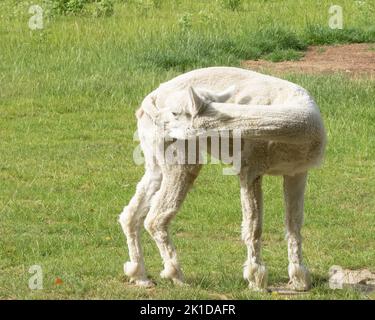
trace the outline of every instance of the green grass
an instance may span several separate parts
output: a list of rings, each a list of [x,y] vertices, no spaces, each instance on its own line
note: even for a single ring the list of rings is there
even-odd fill
[[[11,0],[0,2],[0,182],[0,298],[116,298],[127,299],[142,298],[215,299],[225,297],[240,299],[273,299],[279,297],[249,292],[241,276],[246,251],[240,240],[241,219],[238,182],[235,177],[221,176],[221,166],[206,166],[171,228],[189,286],[179,289],[157,277],[162,267],[156,247],[147,234],[142,237],[150,276],[159,282],[153,290],[138,289],[126,284],[122,269],[127,253],[124,237],[117,222],[117,216],[133,194],[144,169],[133,164],[132,153],[137,144],[132,140],[136,125],[134,112],[144,96],[160,83],[186,70],[210,65],[238,65],[243,58],[289,59],[305,49],[308,44],[362,41],[374,42],[374,16],[356,8],[354,1],[336,1],[344,6],[346,30],[332,32],[326,29],[329,1],[282,1],[246,1],[239,11],[226,10],[214,1],[165,1],[160,8],[143,9],[129,1],[116,3],[114,17],[96,19],[89,17],[58,17],[46,21],[45,30],[32,32],[28,28],[27,2],[16,5]],[[311,173],[307,190],[304,253],[313,275],[314,289],[302,299],[354,299],[366,297],[352,290],[331,291],[326,284],[327,270],[333,263],[354,268],[367,267],[375,269],[375,219],[374,180],[375,156],[374,105],[375,87],[372,79],[351,79],[338,75],[322,76],[287,75],[284,77],[307,88],[317,100],[325,120],[329,141],[324,168]],[[263,255],[270,272],[270,284],[287,283],[287,261],[280,179],[267,177],[265,181],[265,222]],[[44,272],[44,290],[32,291],[28,288],[29,266],[40,263]],[[192,26],[186,29],[177,21],[185,13],[191,13]],[[60,286],[53,283],[58,276],[64,281]]]

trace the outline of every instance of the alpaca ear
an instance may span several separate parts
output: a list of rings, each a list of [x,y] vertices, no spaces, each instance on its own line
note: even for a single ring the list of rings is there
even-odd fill
[[[160,111],[156,103],[156,99],[157,99],[156,95],[150,95],[149,98],[144,101],[141,106],[140,111],[138,111],[138,113],[142,111],[148,114],[154,121],[158,118]]]
[[[232,85],[220,93],[216,94],[216,101],[219,102],[223,103],[226,102],[235,94],[236,90],[236,86],[234,85]]]
[[[203,97],[211,102],[224,103],[228,101],[235,93],[236,89],[236,85],[232,85],[226,89],[221,92],[214,92],[210,90],[204,89],[196,89],[196,90],[201,97]]]
[[[203,97],[192,87],[190,87],[189,90],[190,97],[191,99],[190,108],[190,112],[192,116],[193,117],[197,116],[200,113],[206,108],[209,102]]]

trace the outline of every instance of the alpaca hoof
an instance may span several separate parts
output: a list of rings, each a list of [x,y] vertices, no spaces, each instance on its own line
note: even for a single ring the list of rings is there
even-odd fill
[[[164,270],[160,273],[160,277],[163,279],[168,279],[172,281],[175,285],[181,286],[185,286],[187,284],[185,284],[182,276],[177,276],[174,274],[173,276],[169,273]]]
[[[181,287],[189,287],[189,285],[182,280],[177,278],[173,278],[172,281],[174,285]]]
[[[182,273],[179,268],[171,264],[169,264],[165,266],[164,270],[162,270],[160,274],[161,278],[165,279],[169,279],[172,280],[174,284],[182,286],[184,285],[183,277]]]
[[[136,279],[138,280],[133,280],[134,285],[138,286],[139,287],[147,288],[151,288],[155,286],[156,284],[152,281],[148,279]]]
[[[130,284],[140,287],[148,288],[153,287],[156,285],[153,281],[146,278],[141,279],[137,278],[130,278],[129,281]]]
[[[307,291],[311,289],[311,277],[309,272],[305,266],[296,264],[290,264],[288,268],[288,271],[290,279],[288,286],[292,289],[296,291]]]
[[[129,283],[133,284],[140,287],[152,287],[156,284],[155,283],[148,279],[146,275],[143,267],[139,263],[131,262],[126,262],[124,265],[124,271],[125,275],[129,277]]]
[[[244,267],[244,271],[243,275],[245,280],[249,281],[249,289],[259,292],[265,292],[267,287],[267,276],[268,276],[266,267],[264,265],[253,263],[247,263]]]

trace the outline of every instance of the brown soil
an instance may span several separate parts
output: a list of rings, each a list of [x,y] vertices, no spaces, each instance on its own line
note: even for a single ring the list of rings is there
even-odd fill
[[[263,60],[256,61],[252,60],[244,61],[243,66],[251,70],[275,74],[290,73],[309,73],[316,74],[321,73],[326,74],[330,74],[338,72],[347,74],[351,76],[364,76],[375,77],[375,44],[351,44],[347,45],[325,46],[313,46],[309,47],[304,57],[299,61],[272,62]]]

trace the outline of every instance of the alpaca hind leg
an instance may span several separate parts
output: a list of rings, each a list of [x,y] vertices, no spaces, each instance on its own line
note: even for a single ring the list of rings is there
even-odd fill
[[[140,242],[140,230],[144,220],[150,208],[152,199],[160,188],[162,177],[161,170],[156,166],[147,169],[143,177],[137,186],[136,193],[120,215],[119,220],[120,223],[127,240],[130,261],[124,264],[124,273],[130,278],[130,282],[133,282],[140,286],[151,286],[152,282],[147,278],[144,263],[142,248]]]
[[[263,204],[262,187],[261,188],[262,177],[251,178],[246,170],[240,174],[241,194],[241,201],[243,214],[242,231],[242,238],[246,245],[247,246],[248,256],[244,266],[244,277],[249,283],[249,288],[258,291],[264,291],[267,285],[267,272],[266,268],[261,261],[261,244]]]
[[[152,206],[145,220],[145,227],[156,243],[160,252],[164,265],[164,270],[160,273],[161,277],[171,279],[175,284],[183,284],[183,275],[177,258],[177,254],[168,232],[168,225],[178,211],[188,192],[200,170],[201,165],[179,165],[165,167],[163,171],[163,180],[160,190],[152,202]]]
[[[303,264],[302,251],[302,245],[301,228],[303,223],[304,207],[304,195],[307,176],[305,172],[294,176],[284,176],[284,195],[286,210],[286,226],[288,246],[288,256],[289,262],[288,271],[290,279],[289,285],[294,289],[298,291],[303,291],[311,289],[311,280],[309,272]]]

